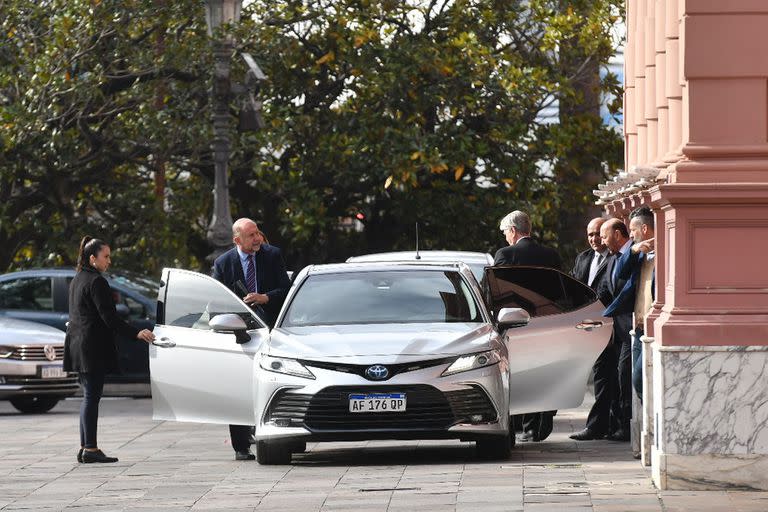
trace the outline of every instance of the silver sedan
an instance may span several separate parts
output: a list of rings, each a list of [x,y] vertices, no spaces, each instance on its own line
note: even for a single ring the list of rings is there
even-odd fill
[[[475,441],[479,456],[507,458],[515,441],[510,429],[512,414],[576,407],[582,402],[590,367],[609,340],[610,322],[599,317],[602,307],[591,289],[557,270],[534,267],[488,267],[483,292],[469,268],[461,263],[349,263],[307,267],[298,275],[272,332],[235,294],[208,276],[179,269],[164,269],[160,292],[156,339],[150,351],[154,419],[233,424],[256,424],[257,458],[261,464],[289,464],[292,453],[303,451],[307,441],[450,438]]]

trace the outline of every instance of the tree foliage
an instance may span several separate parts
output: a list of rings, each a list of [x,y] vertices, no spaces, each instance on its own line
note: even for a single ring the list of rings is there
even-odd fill
[[[242,22],[234,29],[239,51],[251,52],[269,77],[259,93],[268,127],[257,133],[233,133],[230,187],[234,216],[247,215],[259,220],[272,242],[283,247],[293,269],[311,262],[338,261],[353,253],[413,248],[415,222],[419,223],[423,248],[493,251],[504,242],[497,229],[499,219],[514,208],[531,212],[537,236],[568,253],[583,240],[562,239],[563,219],[582,219],[591,202],[591,182],[615,171],[622,158],[620,135],[604,126],[591,103],[608,93],[618,94],[615,76],[595,76],[613,52],[612,31],[619,13],[620,0],[255,0],[244,7]],[[0,144],[0,268],[41,263],[71,263],[79,234],[87,232],[112,240],[123,265],[152,272],[167,264],[202,268],[206,253],[205,228],[210,217],[212,176],[208,98],[212,65],[200,1],[47,1],[0,0],[2,11],[11,15],[0,21]],[[234,58],[234,78],[243,78],[242,61]],[[363,215],[361,231],[348,219]]]

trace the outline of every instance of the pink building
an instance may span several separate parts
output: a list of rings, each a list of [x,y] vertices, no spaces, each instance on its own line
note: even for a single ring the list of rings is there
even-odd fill
[[[625,54],[625,172],[619,180],[601,185],[601,202],[611,216],[623,217],[640,204],[650,204],[656,215],[656,301],[645,325],[644,354],[645,366],[644,395],[641,443],[643,463],[651,466],[654,483],[662,489],[768,488],[768,265],[764,260],[768,255],[768,0],[627,0],[627,44]]]

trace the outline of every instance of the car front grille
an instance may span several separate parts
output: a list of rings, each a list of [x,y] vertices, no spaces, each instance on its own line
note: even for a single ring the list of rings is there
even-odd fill
[[[21,346],[16,346],[11,354],[7,359],[31,361],[51,361],[45,356],[44,346],[29,346],[19,345]],[[55,346],[55,352],[56,356],[54,360],[63,360],[64,350],[64,346]]]
[[[454,357],[425,360],[409,363],[383,364],[388,370],[388,376],[383,381],[388,380],[399,374],[437,366],[451,362],[457,358]],[[375,380],[368,377],[365,371],[373,365],[369,364],[362,365],[330,362],[325,361],[299,360],[304,365],[310,367],[314,367],[333,371],[358,375],[369,380]]]
[[[265,420],[288,426],[301,426],[316,432],[377,430],[420,431],[444,430],[455,424],[469,422],[477,423],[495,421],[497,414],[487,394],[479,386],[444,393],[429,385],[408,385],[402,386],[388,385],[384,386],[337,386],[326,388],[314,395],[292,393],[286,390],[279,392],[270,403]],[[355,413],[349,412],[349,395],[353,393],[405,393],[407,402],[406,411],[400,412]]]
[[[57,378],[19,377],[7,376],[5,380],[4,384],[11,386],[19,386],[18,392],[23,393],[46,393],[59,394],[74,393],[78,388],[77,376]]]

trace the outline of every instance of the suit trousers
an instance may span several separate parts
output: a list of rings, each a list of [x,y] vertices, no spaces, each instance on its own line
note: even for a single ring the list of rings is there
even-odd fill
[[[78,373],[78,379],[82,388],[83,398],[80,409],[80,441],[81,447],[92,449],[98,448],[97,439],[97,429],[98,423],[99,405],[103,390],[105,375],[103,371],[86,372]]]
[[[250,438],[252,427],[244,425],[229,425],[231,443],[232,447],[235,452],[245,452],[250,450]]]
[[[644,334],[644,327],[635,327],[632,343],[632,384],[640,399],[642,402],[643,368],[643,357],[642,359],[643,344],[641,338]]]
[[[619,393],[618,378],[618,356],[617,347],[613,335],[610,341],[593,366],[595,401],[588,415],[586,427],[597,435],[604,435],[613,433],[619,426],[619,417],[621,413],[618,409],[618,397]]]
[[[628,429],[632,415],[632,388],[631,337],[630,332],[632,321],[632,313],[626,313],[614,316],[614,330],[613,332],[614,340],[618,341],[617,349],[618,355],[618,396],[619,428]]]

